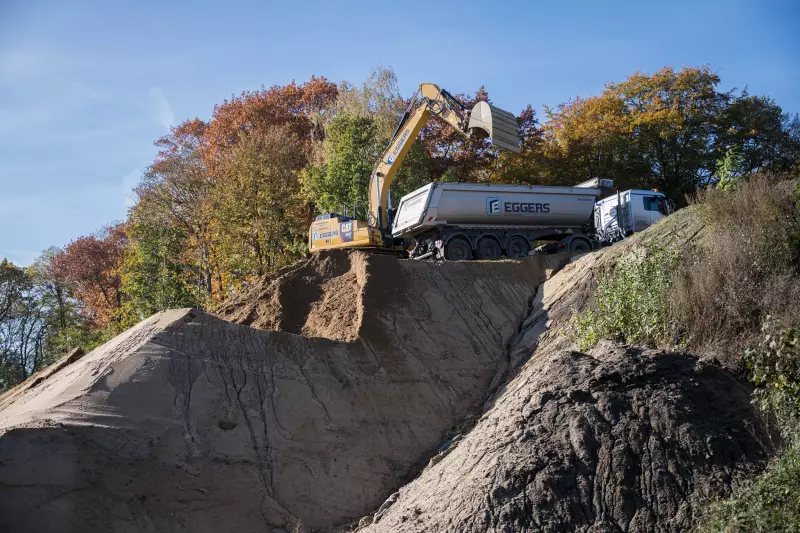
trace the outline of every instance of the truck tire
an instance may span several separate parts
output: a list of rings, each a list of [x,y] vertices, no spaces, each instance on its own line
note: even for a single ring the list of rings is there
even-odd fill
[[[450,240],[445,247],[445,259],[451,261],[468,260],[472,259],[472,249],[469,242],[462,238],[457,237]]]
[[[477,248],[477,258],[483,260],[491,260],[500,259],[502,255],[502,251],[499,243],[494,238],[488,237],[483,237],[478,241]]]
[[[519,236],[513,236],[508,242],[506,248],[506,254],[508,258],[514,259],[527,257],[530,251],[530,244],[528,240]]]
[[[570,246],[570,251],[573,252],[584,253],[588,252],[592,250],[592,244],[585,239],[581,238],[576,238],[571,241]]]

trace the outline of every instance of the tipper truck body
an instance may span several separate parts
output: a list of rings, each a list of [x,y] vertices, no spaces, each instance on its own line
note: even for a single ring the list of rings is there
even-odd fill
[[[504,256],[514,258],[527,256],[535,243],[547,243],[539,248],[544,252],[563,250],[578,252],[589,251],[604,242],[611,242],[648,226],[667,214],[663,193],[652,191],[624,191],[597,203],[597,198],[612,186],[611,180],[595,180],[573,187],[447,183],[434,182],[408,194],[402,198],[392,222],[392,235],[396,238],[414,239],[415,244],[411,258],[443,258],[452,260],[481,259],[494,259]],[[604,222],[605,226],[595,228],[595,220]],[[656,211],[644,210],[648,205]],[[596,230],[605,228],[605,233]]]

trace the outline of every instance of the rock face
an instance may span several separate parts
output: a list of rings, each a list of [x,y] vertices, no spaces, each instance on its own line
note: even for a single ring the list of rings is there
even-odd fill
[[[689,354],[661,352],[605,343],[588,354],[578,353],[564,332],[573,313],[584,306],[597,274],[647,242],[689,248],[702,238],[703,228],[691,210],[685,210],[631,239],[574,261],[541,286],[531,310],[508,350],[512,377],[484,407],[484,413],[472,430],[433,458],[428,468],[414,481],[401,489],[391,504],[358,531],[371,532],[584,531],[594,533],[616,532],[689,531],[693,525],[693,506],[704,497],[723,495],[741,474],[759,468],[773,452],[774,437],[750,402],[750,390],[719,364]]]
[[[321,530],[358,519],[379,505],[425,463],[447,431],[477,409],[508,369],[507,343],[517,332],[537,288],[561,259],[544,258],[492,263],[433,264],[343,252],[317,257],[264,282],[249,296],[220,311],[220,315],[259,327],[283,327],[293,332],[255,330],[190,308],[157,314],[87,355],[27,383],[0,398],[0,531],[222,531]]]

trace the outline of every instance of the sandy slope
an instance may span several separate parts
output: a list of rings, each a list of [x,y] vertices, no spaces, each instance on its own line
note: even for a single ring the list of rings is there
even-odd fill
[[[481,405],[491,384],[500,382],[508,367],[507,342],[515,335],[547,268],[564,259],[532,259],[520,262],[441,264],[400,261],[390,257],[337,253],[315,258],[266,281],[226,311],[250,324],[318,335],[313,337],[278,331],[263,331],[186,308],[158,314],[35,384],[29,382],[0,399],[0,531],[263,531],[276,528],[322,529],[353,520],[374,508],[421,467],[450,429]]]

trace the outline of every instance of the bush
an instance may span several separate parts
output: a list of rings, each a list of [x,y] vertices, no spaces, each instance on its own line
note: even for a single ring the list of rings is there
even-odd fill
[[[800,532],[800,376],[800,186],[789,181],[777,181],[761,176],[742,183],[737,192],[710,191],[701,200],[717,246],[710,248],[702,259],[704,268],[693,273],[683,272],[682,283],[677,283],[679,299],[685,307],[684,319],[691,325],[695,342],[724,339],[730,353],[736,345],[745,345],[744,358],[749,376],[755,385],[754,402],[775,420],[786,445],[782,452],[762,474],[736,491],[730,498],[714,503],[707,508],[699,529],[705,532]]]
[[[795,183],[769,176],[756,176],[739,183],[736,191],[708,190],[698,196],[699,213],[708,225],[707,240],[685,255],[676,272],[671,299],[671,315],[685,334],[684,343],[697,350],[714,348],[719,352],[739,354],[758,337],[761,324],[768,315],[792,322],[800,316],[800,282],[798,276],[800,266],[800,213],[792,197]]]
[[[590,303],[585,310],[574,318],[571,327],[573,337],[581,350],[586,350],[601,340],[609,338],[622,342],[663,346],[671,344],[674,334],[674,328],[669,316],[669,299],[672,283],[672,273],[679,259],[677,252],[663,247],[651,246],[644,249],[639,255],[624,259],[615,268],[604,273],[594,291]]]
[[[731,498],[711,504],[706,510],[698,529],[708,532],[800,532],[800,184],[772,176],[756,176],[738,181],[735,188],[709,190],[699,194],[695,201],[707,227],[701,241],[680,251],[650,247],[639,256],[621,261],[616,268],[603,274],[586,308],[574,317],[571,327],[573,338],[583,351],[604,338],[663,347],[677,344],[698,352],[729,356],[728,365],[746,369],[755,386],[754,401],[776,421],[787,447],[759,476],[736,491]]]
[[[754,394],[754,399],[761,408],[775,416],[786,440],[800,440],[800,428],[798,424],[800,420],[800,329],[793,327],[787,327],[768,316],[762,328],[763,336],[759,346],[748,350],[745,354],[745,360],[753,381],[757,388]]]
[[[753,380],[757,387],[753,400],[765,411],[773,415],[787,444],[780,456],[773,460],[761,475],[741,487],[728,499],[715,502],[706,509],[699,528],[702,532],[800,532],[800,432],[798,426],[800,411],[800,329],[786,327],[770,316],[764,323],[759,345],[746,351],[745,358]]]
[[[800,447],[796,444],[785,449],[781,456],[771,463],[762,475],[742,487],[729,499],[713,503],[706,509],[697,530],[706,533],[800,532]]]

